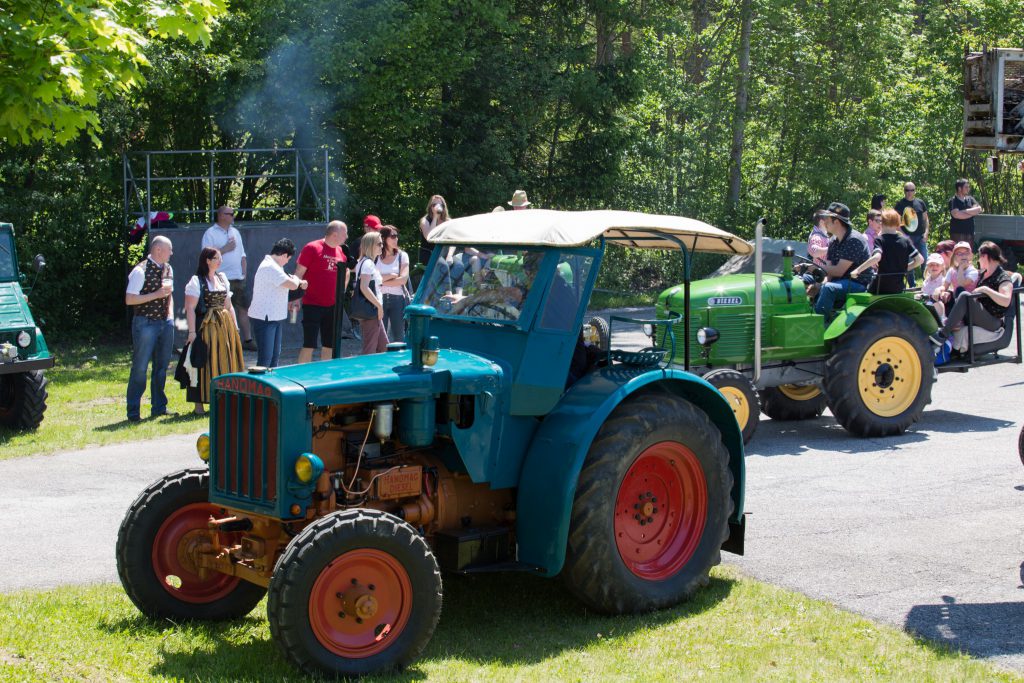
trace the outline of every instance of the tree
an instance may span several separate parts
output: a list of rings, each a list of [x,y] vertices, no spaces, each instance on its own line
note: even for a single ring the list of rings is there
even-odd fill
[[[101,97],[125,97],[138,90],[144,82],[143,70],[150,64],[147,53],[153,41],[180,38],[208,44],[214,23],[226,10],[225,0],[84,0],[60,0],[42,5],[32,0],[5,0],[0,17],[0,138],[13,145],[53,139],[63,145],[84,131],[99,145],[100,119],[96,110]]]

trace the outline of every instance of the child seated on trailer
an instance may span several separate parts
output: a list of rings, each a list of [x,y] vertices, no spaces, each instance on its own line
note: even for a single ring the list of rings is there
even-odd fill
[[[952,254],[950,266],[945,276],[944,287],[946,294],[946,300],[951,302],[962,292],[973,292],[979,281],[980,273],[973,265],[973,252],[970,244],[966,242],[960,242],[955,245]]]
[[[941,254],[933,253],[927,258],[925,269],[925,278],[918,298],[924,301],[931,301],[941,320],[945,320],[945,306],[941,299],[944,293],[944,280],[945,276],[944,269],[945,263]]]

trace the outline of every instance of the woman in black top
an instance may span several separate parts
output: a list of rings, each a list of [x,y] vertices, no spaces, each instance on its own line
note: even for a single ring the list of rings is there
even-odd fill
[[[1012,274],[1003,269],[1002,265],[1005,261],[1002,256],[1000,247],[991,241],[985,241],[978,249],[979,266],[982,271],[978,286],[974,289],[973,293],[963,292],[958,296],[950,311],[945,324],[932,336],[932,340],[941,345],[950,335],[953,328],[967,323],[967,311],[970,310],[970,323],[989,331],[998,331],[1002,326],[1004,316],[1012,300],[1013,281]]]

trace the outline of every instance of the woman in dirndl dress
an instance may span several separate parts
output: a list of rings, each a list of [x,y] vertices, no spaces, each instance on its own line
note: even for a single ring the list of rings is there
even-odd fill
[[[218,272],[222,258],[218,249],[206,247],[202,249],[196,274],[185,287],[185,305],[188,328],[188,343],[193,343],[198,336],[207,346],[207,360],[199,369],[198,384],[186,388],[186,398],[195,404],[194,413],[205,414],[204,404],[209,404],[211,383],[214,377],[224,374],[242,371],[244,367],[243,351],[234,310],[230,302],[231,292],[227,277]]]

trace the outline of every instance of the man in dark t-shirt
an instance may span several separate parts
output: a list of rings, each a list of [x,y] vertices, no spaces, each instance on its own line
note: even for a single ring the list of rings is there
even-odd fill
[[[866,237],[851,227],[849,207],[834,201],[826,210],[825,227],[831,236],[824,268],[829,279],[822,287],[814,306],[814,312],[824,315],[826,324],[830,323],[835,305],[843,302],[847,294],[864,292],[874,273],[874,269],[869,267],[855,277],[851,277],[851,272],[869,259]]]
[[[895,209],[902,219],[902,228],[922,257],[926,260],[928,255],[927,242],[930,226],[927,203],[916,196],[916,184],[908,181],[904,187],[904,197],[895,204]],[[915,274],[912,270],[907,276],[908,286],[912,287],[916,286]]]
[[[954,196],[949,200],[950,226],[950,237],[955,242],[965,242],[974,245],[974,217],[982,212],[982,208],[970,194],[970,185],[967,179],[961,178],[956,181]]]

